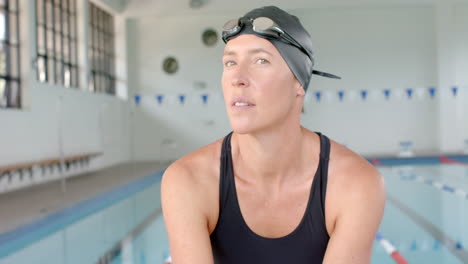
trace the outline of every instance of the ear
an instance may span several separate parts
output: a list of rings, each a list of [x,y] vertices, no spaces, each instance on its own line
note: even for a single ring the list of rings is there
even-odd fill
[[[296,96],[299,97],[304,97],[305,95],[305,91],[303,87],[302,86],[299,81],[296,80],[295,85]]]

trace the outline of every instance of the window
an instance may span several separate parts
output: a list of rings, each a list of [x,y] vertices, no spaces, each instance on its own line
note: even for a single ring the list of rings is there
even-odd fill
[[[21,108],[21,100],[19,70],[19,46],[18,37],[19,35],[18,0],[0,0],[0,108]]]
[[[39,81],[63,85],[66,87],[79,87],[77,52],[77,29],[76,0],[36,0],[37,50],[37,77]]]
[[[115,62],[114,29],[114,20],[113,16],[91,3],[89,3],[89,14],[90,20],[89,31],[89,60],[91,68],[91,75],[89,81],[90,90],[96,92],[103,92],[111,94],[115,94]]]

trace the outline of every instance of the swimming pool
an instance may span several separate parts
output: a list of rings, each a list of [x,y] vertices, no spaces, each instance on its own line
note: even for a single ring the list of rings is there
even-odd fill
[[[467,225],[468,209],[468,201],[466,193],[468,189],[468,166],[454,165],[424,165],[412,166],[378,167],[385,179],[387,192],[387,202],[383,221],[379,230],[401,253],[410,263],[468,263],[467,253],[464,247],[468,242],[468,229]],[[375,243],[372,263],[394,263],[386,255],[382,247]]]
[[[160,178],[162,171],[151,176],[135,188],[123,187],[113,197],[120,193],[120,198],[112,199],[107,196],[99,198],[108,200],[110,204],[102,204],[100,208],[95,206],[94,212],[83,214],[72,221],[58,221],[54,225],[38,226],[47,230],[35,230],[33,236],[27,236],[15,246],[10,246],[10,251],[0,249],[0,264],[45,263],[95,263],[130,264],[163,263],[169,254],[168,242],[160,207]],[[379,239],[374,242],[372,260],[374,264],[396,263],[382,246],[382,239],[394,246],[409,263],[427,263],[431,264],[450,263],[468,263],[468,255],[465,247],[468,243],[468,167],[462,163],[448,164],[431,164],[395,166],[378,166],[385,179],[387,191],[387,201],[384,218],[379,230]],[[0,236],[0,247],[5,245],[4,237]],[[28,243],[29,238],[33,243]]]
[[[163,171],[161,171],[97,196],[51,215],[8,233],[0,235],[0,264],[33,264],[37,263],[58,264],[74,264],[97,263],[101,258],[101,263],[116,263],[120,254],[109,254],[114,248],[121,248],[121,239],[129,240],[132,234],[136,235],[147,226],[146,231],[150,232],[152,226],[156,225],[161,215],[160,204],[160,182]],[[160,246],[155,246],[154,251],[158,250]],[[107,257],[106,261],[102,262],[103,257]],[[138,237],[134,244],[138,244]],[[138,261],[137,263],[150,263]]]

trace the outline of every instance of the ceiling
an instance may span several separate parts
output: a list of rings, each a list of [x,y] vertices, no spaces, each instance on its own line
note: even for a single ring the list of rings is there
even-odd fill
[[[141,16],[152,16],[156,15],[165,16],[193,14],[210,14],[232,12],[242,12],[257,7],[267,5],[277,5],[285,9],[319,8],[349,6],[365,6],[388,5],[406,5],[410,6],[415,5],[435,4],[464,3],[468,4],[468,0],[286,0],[231,0],[141,0],[121,0],[127,1],[124,13],[128,17]],[[198,8],[191,8],[190,4],[196,5],[202,5]]]

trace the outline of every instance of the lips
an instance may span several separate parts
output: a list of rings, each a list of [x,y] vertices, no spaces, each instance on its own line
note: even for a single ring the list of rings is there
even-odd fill
[[[242,102],[237,102],[233,105],[236,106],[250,106],[250,104]]]
[[[255,104],[250,100],[245,97],[241,96],[235,96],[237,97],[233,97],[233,99],[231,101],[231,106],[236,107],[248,107],[255,106]]]

